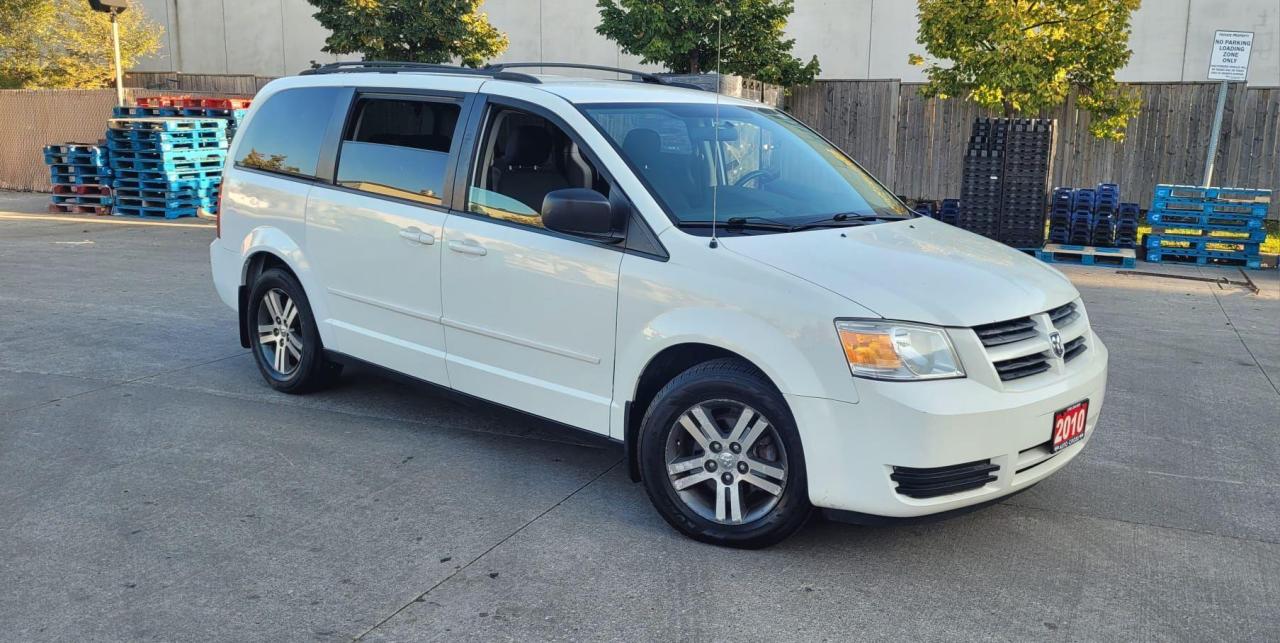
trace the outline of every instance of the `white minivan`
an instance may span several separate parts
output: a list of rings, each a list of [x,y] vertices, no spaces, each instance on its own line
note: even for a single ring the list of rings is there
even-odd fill
[[[272,82],[260,92],[233,143],[222,186],[217,238],[210,247],[213,280],[221,299],[239,313],[240,337],[271,387],[288,394],[313,390],[331,380],[346,362],[366,363],[616,440],[623,445],[630,471],[668,523],[692,538],[728,546],[759,547],[779,541],[801,526],[817,506],[836,519],[867,523],[961,511],[1025,490],[1074,459],[1092,435],[1103,401],[1108,359],[1076,290],[1061,273],[1015,250],[912,212],[840,150],[783,111],[629,72],[631,81],[525,74],[514,63],[473,70],[433,64],[337,63]]]

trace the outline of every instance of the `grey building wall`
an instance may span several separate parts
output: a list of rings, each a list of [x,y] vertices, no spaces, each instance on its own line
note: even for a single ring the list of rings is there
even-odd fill
[[[336,57],[320,52],[327,32],[310,16],[315,10],[304,0],[140,0],[146,11],[168,30],[160,52],[136,66],[141,71],[181,71],[185,73],[245,73],[269,76],[297,73],[312,61],[332,61]],[[1118,76],[1123,82],[1205,80],[1213,33],[1217,28],[1256,32],[1248,78],[1251,85],[1280,86],[1280,3],[1275,0],[1145,0],[1134,18],[1130,47],[1136,53]],[[916,3],[911,0],[797,0],[787,32],[796,39],[796,54],[804,58],[817,54],[823,66],[822,78],[900,78],[907,81],[923,81],[920,69],[907,64],[908,53],[925,53],[916,42]],[[509,35],[510,48],[499,60],[579,62],[639,68],[638,60],[593,31],[599,19],[595,0],[486,0],[483,8],[493,23]]]

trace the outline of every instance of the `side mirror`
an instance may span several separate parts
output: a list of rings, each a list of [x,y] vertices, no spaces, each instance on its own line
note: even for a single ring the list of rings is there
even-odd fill
[[[608,198],[594,190],[583,188],[568,188],[552,191],[546,195],[542,204],[541,213],[542,223],[548,229],[568,234],[586,237],[609,243],[617,243],[623,240],[623,220]]]

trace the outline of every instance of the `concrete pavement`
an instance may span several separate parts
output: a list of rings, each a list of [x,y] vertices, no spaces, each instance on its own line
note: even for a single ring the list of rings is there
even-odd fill
[[[626,480],[619,447],[507,411],[457,403],[432,391],[356,369],[335,390],[304,397],[280,396],[262,384],[249,354],[238,346],[233,313],[218,301],[207,276],[208,225],[128,226],[76,218],[20,219],[0,213],[0,577],[0,638],[16,640],[742,640],[828,640],[881,637],[927,640],[1280,640],[1280,426],[1280,283],[1274,272],[1250,272],[1262,293],[1204,282],[1122,275],[1108,269],[1066,269],[1084,295],[1093,323],[1112,351],[1111,380],[1101,429],[1078,460],[1030,492],[981,512],[934,524],[870,529],[816,522],[776,548],[751,553],[714,548],[679,537],[653,512],[641,488]],[[1236,270],[1142,267],[1147,270],[1241,279]],[[28,210],[31,198],[0,194],[0,210]]]

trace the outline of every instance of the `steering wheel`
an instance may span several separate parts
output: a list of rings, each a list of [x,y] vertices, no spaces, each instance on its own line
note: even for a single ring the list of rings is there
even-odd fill
[[[741,187],[753,180],[760,179],[767,179],[771,180],[777,176],[766,170],[761,169],[757,169],[749,172],[738,178],[733,184],[734,187]],[[762,185],[765,181],[761,181]]]

